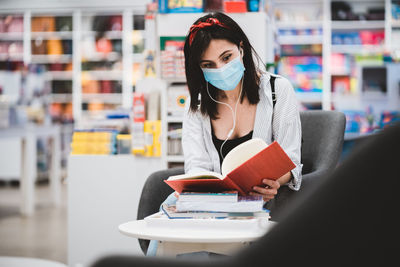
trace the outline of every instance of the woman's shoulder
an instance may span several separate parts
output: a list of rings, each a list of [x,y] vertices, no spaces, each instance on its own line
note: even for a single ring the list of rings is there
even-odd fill
[[[270,91],[270,81],[272,77],[276,78],[274,80],[275,89],[278,90],[285,90],[293,88],[289,80],[283,76],[264,71],[260,75],[260,87],[261,89]]]

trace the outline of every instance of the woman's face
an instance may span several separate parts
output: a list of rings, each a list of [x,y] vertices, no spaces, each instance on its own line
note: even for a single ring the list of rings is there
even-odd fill
[[[220,68],[232,60],[241,55],[239,48],[234,44],[226,40],[222,39],[212,39],[210,43],[207,49],[206,49],[201,57],[200,64],[200,68]],[[241,59],[242,61],[242,56]]]

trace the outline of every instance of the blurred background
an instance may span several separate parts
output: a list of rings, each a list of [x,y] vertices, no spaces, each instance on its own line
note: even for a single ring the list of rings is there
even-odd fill
[[[135,219],[141,190],[145,179],[154,170],[183,166],[181,138],[183,108],[188,96],[184,67],[183,44],[191,24],[204,13],[218,11],[227,13],[241,26],[263,61],[261,67],[288,78],[294,87],[301,110],[337,110],[345,113],[347,121],[342,161],[353,148],[400,118],[400,0],[350,0],[344,1],[322,0],[249,0],[245,1],[175,0],[142,1],[136,0],[0,0],[0,256],[29,257],[52,260],[72,266],[85,266],[100,255],[112,251],[142,254],[138,243],[119,234],[116,227],[122,222]]]

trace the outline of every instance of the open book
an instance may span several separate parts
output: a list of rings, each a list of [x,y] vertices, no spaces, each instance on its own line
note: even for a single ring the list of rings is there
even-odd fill
[[[221,174],[209,171],[171,176],[168,179],[164,180],[171,188],[180,193],[183,191],[197,191],[220,192],[226,190],[237,190],[240,195],[247,195],[252,190],[253,186],[262,185],[262,180],[266,178],[276,180],[294,168],[295,165],[276,141],[269,145],[259,138],[254,138],[243,143],[237,146],[227,154],[222,163],[221,170]]]

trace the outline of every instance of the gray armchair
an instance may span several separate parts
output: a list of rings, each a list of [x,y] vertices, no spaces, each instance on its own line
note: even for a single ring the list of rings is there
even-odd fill
[[[303,141],[301,155],[303,166],[302,186],[298,192],[292,190],[287,187],[281,187],[277,196],[266,204],[266,208],[270,209],[272,219],[276,221],[280,221],[280,213],[299,195],[317,181],[322,180],[334,169],[338,162],[342,149],[344,137],[345,123],[345,118],[344,114],[336,111],[320,111],[305,111],[300,113],[302,128],[302,137]],[[137,218],[139,220],[158,211],[161,204],[173,191],[163,180],[170,176],[184,173],[184,168],[172,168],[155,172],[148,177],[143,188],[139,204]],[[140,246],[145,254],[146,254],[149,241],[139,239]]]
[[[231,256],[220,259],[201,260],[177,259],[123,255],[107,255],[94,262],[90,267],[121,267],[136,266],[159,267],[206,267],[282,266],[397,266],[399,261],[397,242],[398,225],[397,214],[399,200],[398,195],[398,168],[399,158],[395,156],[400,150],[400,122],[396,126],[390,127],[355,149],[334,171],[312,190],[306,192],[282,214],[282,221],[265,235],[246,248]]]

